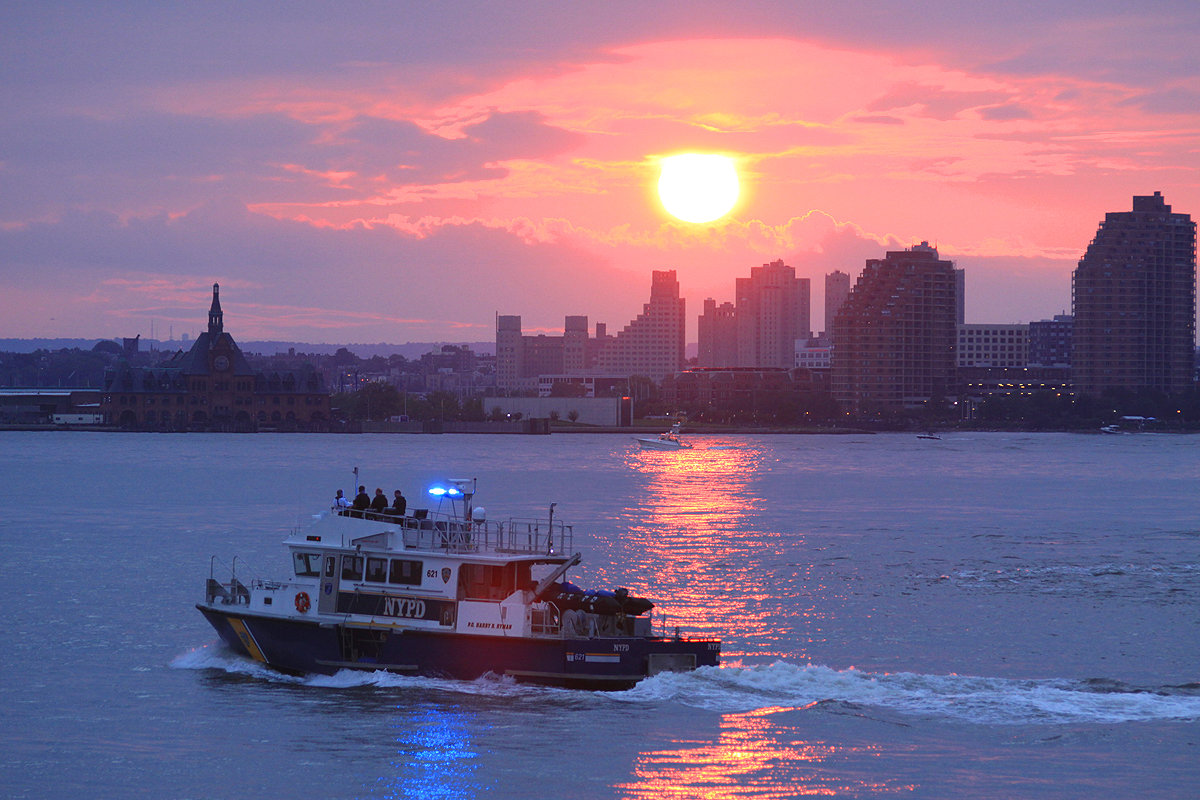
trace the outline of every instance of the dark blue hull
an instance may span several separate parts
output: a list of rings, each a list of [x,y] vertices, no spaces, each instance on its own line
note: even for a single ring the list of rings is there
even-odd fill
[[[197,607],[231,649],[281,671],[294,674],[316,673],[331,674],[341,669],[384,670],[400,673],[471,680],[488,673],[513,677],[520,681],[575,688],[624,689],[657,672],[686,670],[719,664],[719,642],[708,640],[681,640],[629,637],[581,639],[506,638],[447,632],[358,628],[240,613],[198,604]]]

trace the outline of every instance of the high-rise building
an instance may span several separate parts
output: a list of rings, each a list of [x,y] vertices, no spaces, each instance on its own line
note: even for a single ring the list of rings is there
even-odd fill
[[[497,315],[496,347],[496,367],[497,387],[506,391],[520,388],[520,382],[524,375],[524,347],[521,318],[519,315]]]
[[[698,365],[703,368],[790,368],[794,362],[796,341],[811,338],[810,306],[811,296],[810,279],[796,277],[794,269],[779,260],[751,269],[749,278],[738,278],[735,282],[736,304],[724,303],[718,307],[712,298],[705,300],[703,315],[698,318]]]
[[[675,270],[653,271],[650,301],[644,305],[642,313],[612,338],[599,352],[598,369],[607,374],[641,375],[659,381],[681,369],[684,362],[685,334],[685,300],[681,297]]]
[[[792,368],[795,356],[795,340],[811,338],[810,303],[810,279],[795,277],[795,269],[778,260],[751,269],[750,277],[735,279],[737,330],[738,366]]]
[[[588,357],[588,346],[589,332],[587,316],[566,316],[565,321],[563,343],[563,371],[567,374],[581,374],[589,368]]]
[[[560,374],[564,372],[565,349],[564,344],[569,336],[523,335],[520,316],[497,316],[496,365],[497,388],[507,391],[533,391],[537,389],[537,376],[544,374]]]
[[[1025,324],[972,324],[958,325],[957,367],[961,368],[980,367],[1024,368],[1027,362],[1030,326]]]
[[[704,312],[698,319],[698,350],[697,363],[700,368],[729,368],[736,367],[738,357],[736,308],[731,302],[724,302],[719,307],[711,297],[704,301]]]
[[[955,268],[954,272],[956,289],[956,324],[962,327],[965,323],[965,269]]]
[[[825,293],[824,328],[822,334],[825,338],[832,337],[833,321],[837,312],[843,305],[850,291],[850,276],[838,270],[825,275]]]
[[[1050,320],[1033,321],[1029,323],[1029,339],[1028,362],[1030,366],[1053,367],[1070,367],[1073,332],[1073,317],[1069,315],[1056,315]]]
[[[1134,196],[1132,211],[1108,213],[1073,274],[1074,337],[1071,362],[1073,382],[1080,393],[1098,394],[1108,389],[1153,390],[1176,393],[1193,386],[1196,310],[1196,226],[1188,214],[1173,213],[1158,191],[1151,196]]]
[[[939,259],[937,249],[924,242],[907,250],[887,252],[885,259],[870,259],[834,322],[831,379],[834,396],[854,414],[877,409],[915,407],[952,391],[955,377],[956,287],[953,262]]]

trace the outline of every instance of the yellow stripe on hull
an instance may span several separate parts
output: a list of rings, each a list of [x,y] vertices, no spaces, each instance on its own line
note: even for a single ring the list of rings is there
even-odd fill
[[[248,652],[255,660],[266,663],[266,659],[251,633],[246,626],[243,620],[231,617],[227,617],[227,621],[236,633]]]

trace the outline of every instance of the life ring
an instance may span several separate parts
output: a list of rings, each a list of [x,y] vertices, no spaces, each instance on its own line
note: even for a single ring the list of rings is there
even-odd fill
[[[309,596],[306,592],[300,591],[295,597],[295,608],[301,613],[306,613],[311,607],[311,602]]]

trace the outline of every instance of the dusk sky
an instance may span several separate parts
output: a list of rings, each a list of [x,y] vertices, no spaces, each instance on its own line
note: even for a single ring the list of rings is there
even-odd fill
[[[236,338],[327,342],[484,341],[494,339],[494,314],[520,314],[528,331],[559,331],[565,314],[584,314],[619,331],[647,301],[652,269],[677,269],[688,308],[690,342],[704,297],[733,301],[734,278],[779,257],[813,280],[813,327],[821,327],[823,275],[836,268],[857,277],[865,259],[927,239],[967,271],[967,319],[972,322],[1025,322],[1070,310],[1070,274],[1106,211],[1129,210],[1132,195],[1161,191],[1176,211],[1200,216],[1200,3],[1179,2],[955,2],[519,3],[166,3],[158,2],[7,2],[0,14],[0,92],[0,337],[105,337],[196,332],[204,325],[211,283],[220,281],[227,328]],[[683,152],[718,153],[735,159],[743,192],[731,214],[714,223],[689,224],[667,215],[656,194],[660,158]]]

